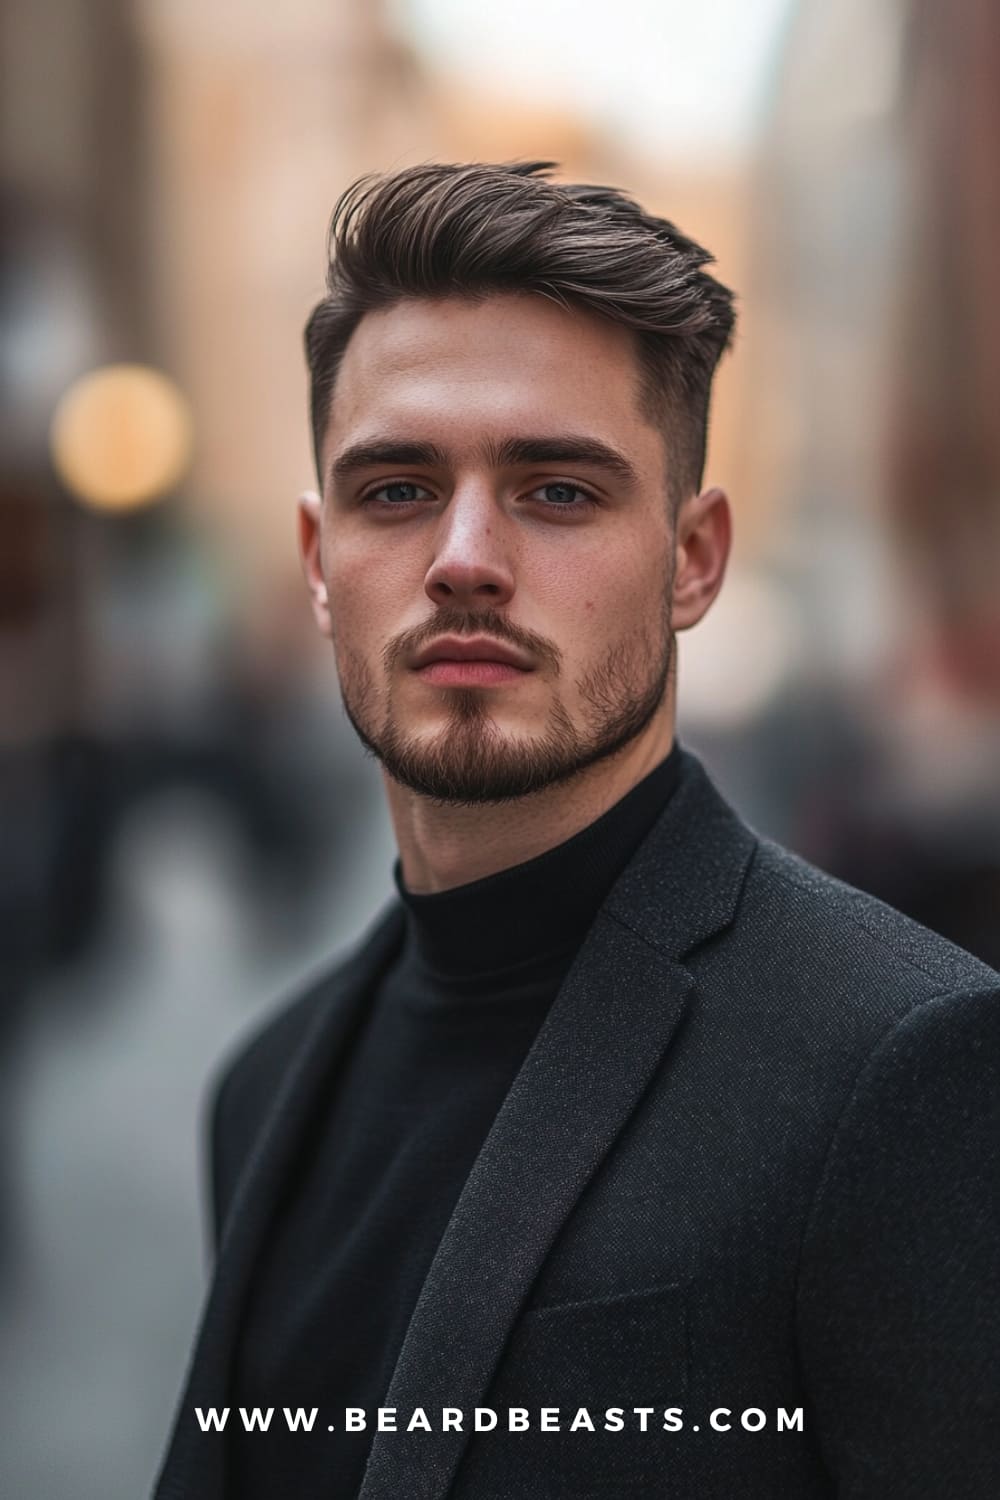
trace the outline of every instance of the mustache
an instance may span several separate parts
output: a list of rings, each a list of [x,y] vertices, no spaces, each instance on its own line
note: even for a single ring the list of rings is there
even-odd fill
[[[443,607],[432,617],[420,625],[396,637],[383,648],[383,665],[390,672],[402,658],[411,656],[429,642],[444,634],[460,636],[486,635],[519,649],[535,658],[555,675],[561,673],[562,653],[555,644],[536,634],[512,623],[501,612],[486,610],[473,613],[462,610]]]

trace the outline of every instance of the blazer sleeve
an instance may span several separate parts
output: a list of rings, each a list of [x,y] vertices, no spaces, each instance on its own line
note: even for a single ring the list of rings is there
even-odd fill
[[[227,1118],[228,1111],[227,1098],[234,1073],[232,1063],[217,1068],[210,1074],[199,1102],[199,1175],[204,1255],[209,1269],[217,1256],[236,1174],[233,1153],[232,1131]]]
[[[799,1352],[807,1395],[805,1418],[835,1480],[836,1500],[996,1500],[1000,1493],[1000,975],[995,988],[925,1001],[893,1026],[870,1055],[837,1126],[804,1233],[796,1305]]]
[[[203,1199],[205,1204],[210,1256],[214,1258],[217,1254],[240,1176],[265,1116],[269,1099],[278,1083],[270,1078],[274,1056],[266,1035],[219,1067],[209,1082],[204,1102]]]
[[[332,977],[322,976],[301,994],[273,1010],[217,1063],[202,1096],[201,1118],[203,1202],[210,1258],[216,1254],[243,1169],[259,1135],[281,1081],[301,1045],[326,986],[335,980],[336,970]]]
[[[207,1207],[206,1217],[210,1253],[213,1259],[218,1254],[226,1208],[231,1192],[225,1149],[223,1112],[226,1086],[232,1074],[227,1072],[212,1079],[205,1108],[206,1123],[204,1161],[205,1187],[203,1196]]]

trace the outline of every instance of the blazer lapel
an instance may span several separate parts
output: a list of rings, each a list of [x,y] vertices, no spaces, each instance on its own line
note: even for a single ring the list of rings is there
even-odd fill
[[[684,751],[681,780],[662,815],[607,897],[485,1140],[431,1264],[399,1356],[384,1405],[398,1408],[400,1431],[376,1434],[358,1500],[444,1500],[471,1435],[469,1431],[439,1433],[431,1443],[424,1431],[406,1432],[403,1425],[416,1406],[438,1421],[442,1406],[457,1406],[467,1415],[483,1398],[515,1319],[560,1228],[637,1105],[670,1045],[694,984],[680,958],[731,920],[756,839],[720,796],[695,757]]]
[[[224,1488],[225,1444],[222,1435],[202,1432],[195,1418],[195,1407],[217,1407],[227,1400],[229,1367],[239,1320],[255,1258],[277,1202],[278,1195],[308,1129],[323,1101],[324,1085],[345,1048],[354,1023],[403,935],[403,909],[394,903],[344,969],[319,981],[331,991],[317,1012],[280,1087],[237,1187],[219,1250],[210,1292],[204,1311],[154,1500],[219,1500]]]

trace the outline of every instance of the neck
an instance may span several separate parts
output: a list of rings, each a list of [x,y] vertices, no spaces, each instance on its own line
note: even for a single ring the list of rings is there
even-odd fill
[[[399,851],[401,871],[407,889],[414,893],[435,893],[478,880],[529,860],[560,844],[600,817],[663,760],[672,747],[674,733],[673,714],[665,704],[641,734],[616,754],[588,767],[568,780],[510,803],[454,806],[438,804],[383,776]]]

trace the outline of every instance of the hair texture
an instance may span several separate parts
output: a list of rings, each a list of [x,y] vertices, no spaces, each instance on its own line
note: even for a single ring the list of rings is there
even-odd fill
[[[671,497],[675,505],[700,487],[706,449],[711,381],[720,356],[731,344],[735,323],[734,294],[702,268],[715,258],[666,220],[649,215],[627,194],[611,187],[553,182],[554,161],[508,163],[422,164],[391,173],[365,175],[346,189],[334,208],[329,231],[327,293],[310,314],[305,331],[314,454],[322,487],[321,454],[336,377],[349,339],[365,314],[407,298],[480,297],[499,292],[533,292],[607,318],[633,331],[637,340],[642,412],[665,436]]]

